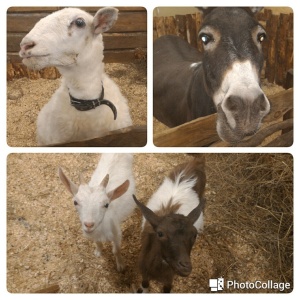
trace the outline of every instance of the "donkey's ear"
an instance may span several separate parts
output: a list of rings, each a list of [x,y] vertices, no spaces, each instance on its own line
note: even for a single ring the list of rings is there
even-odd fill
[[[188,215],[187,217],[189,218],[193,225],[196,222],[204,208],[206,200],[204,199],[206,198],[202,198],[200,201],[200,202],[197,207],[192,210]]]
[[[211,12],[212,10],[216,8],[217,7],[197,7],[197,8],[201,13],[202,11],[203,16],[205,16]]]
[[[106,7],[97,11],[96,15],[95,15],[93,20],[94,32],[96,35],[107,31],[114,25],[118,17],[118,9],[111,7]]]
[[[150,209],[139,201],[137,199],[135,196],[136,195],[132,195],[135,202],[141,211],[146,220],[151,224],[154,229],[156,229],[159,224],[161,220],[162,219],[158,216]]]
[[[264,7],[249,7],[249,8],[253,14],[256,14],[260,12]]]
[[[63,172],[61,168],[59,167],[58,171],[59,177],[62,182],[70,193],[74,196],[77,194],[78,190],[78,186],[75,184],[69,179],[67,177]]]

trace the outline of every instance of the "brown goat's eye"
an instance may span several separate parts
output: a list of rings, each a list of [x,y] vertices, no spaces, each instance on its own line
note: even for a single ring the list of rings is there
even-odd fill
[[[75,199],[74,204],[74,205],[78,205],[78,203]]]
[[[163,237],[163,233],[160,231],[157,232],[158,237]]]
[[[85,25],[85,22],[83,18],[79,18],[75,20],[75,23],[78,28],[82,28],[85,27],[86,23]]]

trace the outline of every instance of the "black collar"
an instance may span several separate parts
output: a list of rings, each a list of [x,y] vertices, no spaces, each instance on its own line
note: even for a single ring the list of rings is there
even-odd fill
[[[102,84],[102,89],[101,94],[99,98],[90,100],[86,100],[78,99],[74,97],[69,93],[70,98],[70,102],[73,107],[80,111],[87,111],[95,108],[103,104],[104,104],[110,107],[114,115],[114,120],[116,120],[117,116],[117,110],[115,106],[111,101],[104,99],[104,88]]]

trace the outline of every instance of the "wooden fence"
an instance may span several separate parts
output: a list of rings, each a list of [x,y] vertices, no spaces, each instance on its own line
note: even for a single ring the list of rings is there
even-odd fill
[[[271,9],[264,9],[264,11],[258,14],[257,18],[266,29],[268,38],[263,44],[263,48],[265,59],[265,67],[262,76],[270,82],[286,87],[286,79],[288,71],[293,68],[293,13],[289,14],[281,14],[277,15],[272,13]],[[189,42],[193,46],[202,51],[202,44],[198,40],[198,33],[203,20],[202,13],[198,13],[194,14],[180,15],[164,17],[154,17],[154,40],[162,35],[173,34],[181,37]]]
[[[141,7],[117,7],[119,10],[119,16],[115,25],[107,32],[103,34],[103,38],[105,47],[104,54],[104,62],[116,62],[125,63],[132,62],[136,60],[146,60],[147,36],[147,13],[145,8]],[[7,10],[7,74],[8,80],[17,77],[29,76],[30,72],[21,64],[21,60],[18,54],[20,47],[20,43],[22,39],[33,27],[37,21],[53,12],[63,8],[64,7],[12,7]],[[53,68],[41,71],[37,77],[52,78],[56,78],[60,74]],[[93,15],[101,7],[79,7]],[[35,73],[32,73],[34,78]]]

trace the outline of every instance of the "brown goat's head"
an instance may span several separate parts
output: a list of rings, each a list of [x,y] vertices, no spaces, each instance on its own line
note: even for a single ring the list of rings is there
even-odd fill
[[[204,207],[204,200],[186,216],[179,214],[169,214],[165,216],[160,216],[156,214],[150,209],[137,200],[135,196],[133,195],[135,201],[145,218],[151,225],[155,233],[160,246],[162,259],[173,269],[176,274],[186,277],[192,272],[192,266],[190,256],[191,250],[194,244],[197,234],[197,230],[193,225],[199,217]]]

